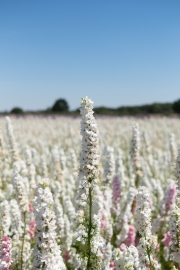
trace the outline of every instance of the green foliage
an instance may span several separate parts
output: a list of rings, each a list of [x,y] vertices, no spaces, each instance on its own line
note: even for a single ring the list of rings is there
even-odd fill
[[[116,114],[117,114],[117,109],[110,108],[104,107],[96,107],[98,108],[94,108],[94,112],[97,114],[111,115]]]
[[[16,107],[12,109],[10,113],[15,114],[22,114],[23,112],[23,110],[21,108],[17,107]]]
[[[145,115],[154,114],[169,115],[175,113],[180,113],[180,99],[172,103],[157,103],[149,104],[138,106],[123,106],[116,108],[111,108],[103,106],[94,108],[94,110],[95,114],[108,115],[115,115],[119,116],[130,115],[134,116],[135,115]],[[30,112],[31,113],[49,114],[54,113],[64,113],[75,114],[79,114],[79,108],[76,110],[69,112],[69,107],[68,102],[64,99],[59,99],[57,100],[56,100],[52,107],[42,111]],[[18,107],[16,107],[11,110],[11,113],[16,114],[20,114],[24,113],[22,109]]]
[[[176,113],[180,113],[180,99],[176,101],[173,103],[173,108]]]
[[[68,112],[69,110],[69,106],[66,100],[64,99],[58,99],[58,101],[57,99],[51,109],[51,111],[56,112]]]
[[[94,109],[94,110],[96,114],[111,115],[131,115],[150,114],[162,114],[167,115],[173,113],[173,104],[169,103],[153,103],[153,104],[138,106],[123,106],[116,109],[103,107],[99,107]]]

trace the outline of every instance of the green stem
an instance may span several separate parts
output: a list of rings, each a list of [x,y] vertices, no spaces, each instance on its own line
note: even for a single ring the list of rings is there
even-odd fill
[[[149,261],[150,266],[150,270],[154,270],[154,268],[151,261],[150,255],[150,251],[148,246],[146,246],[146,249]],[[145,235],[145,239],[146,241],[146,237]]]
[[[91,267],[91,238],[92,222],[92,189],[90,186],[89,191],[89,217],[88,232],[88,254],[87,269],[90,269]]]
[[[154,268],[151,261],[150,255],[150,251],[147,245],[146,249],[147,247],[147,253],[149,261],[150,266],[150,270],[154,270]]]
[[[22,241],[21,256],[21,261],[20,270],[23,270],[23,257],[24,243],[25,236],[26,226],[26,212],[24,212],[23,215],[24,230],[23,232]]]

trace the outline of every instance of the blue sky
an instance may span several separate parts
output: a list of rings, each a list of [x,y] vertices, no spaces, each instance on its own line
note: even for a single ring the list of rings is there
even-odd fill
[[[132,105],[156,102],[172,102],[180,97],[180,0],[75,0],[25,0],[0,0],[0,111],[9,110],[16,106],[26,109],[45,109],[53,104],[57,98],[66,98],[72,110],[79,107],[81,98],[86,95],[93,100],[95,106],[102,106],[117,107],[123,105]]]

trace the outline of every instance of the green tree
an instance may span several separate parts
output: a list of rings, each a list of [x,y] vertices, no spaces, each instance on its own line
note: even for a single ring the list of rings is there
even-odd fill
[[[69,110],[69,106],[66,100],[64,99],[58,99],[58,101],[57,99],[51,109],[53,112],[68,112]]]
[[[21,108],[17,107],[16,107],[12,109],[10,113],[15,114],[22,114],[23,112],[23,110]]]
[[[176,101],[173,103],[173,108],[176,113],[180,113],[180,99]]]

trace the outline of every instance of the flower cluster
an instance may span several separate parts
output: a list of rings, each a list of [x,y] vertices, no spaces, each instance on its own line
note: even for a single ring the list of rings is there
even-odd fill
[[[133,165],[136,170],[140,167],[140,140],[139,131],[139,127],[138,123],[135,123],[132,127],[132,131],[131,148],[130,153]]]
[[[33,256],[34,258],[33,265],[33,269],[64,270],[65,268],[61,254],[60,248],[58,246],[56,240],[56,224],[55,215],[53,211],[52,211],[50,207],[53,203],[53,200],[51,192],[49,188],[49,183],[48,179],[44,179],[39,183],[34,201],[33,208],[35,216],[36,224],[36,231],[35,236],[36,240],[34,252]]]
[[[0,269],[19,270],[53,270],[58,269],[91,270],[156,270],[160,269],[173,270],[180,268],[180,150],[177,158],[177,146],[180,142],[179,132],[180,128],[180,121],[175,118],[162,118],[136,119],[140,123],[133,124],[133,118],[98,117],[95,119],[93,112],[93,102],[86,96],[82,101],[80,110],[82,119],[62,116],[6,118],[6,129],[3,129],[4,117],[0,118],[0,230],[1,236]],[[176,181],[174,173],[174,161],[176,157]],[[81,133],[78,131],[81,124]],[[130,130],[133,125],[132,135]]]
[[[98,176],[99,152],[99,134],[94,116],[93,115],[93,102],[87,97],[83,98],[82,97],[81,107],[80,111],[82,116],[81,126],[82,144],[82,151],[81,155],[80,168],[79,170],[81,175],[90,181]]]
[[[11,119],[7,116],[6,118],[6,122],[7,134],[9,140],[9,144],[10,150],[12,154],[12,161],[14,162],[18,160],[19,160],[19,155],[17,146],[14,134],[13,127],[11,123]]]
[[[11,255],[12,251],[11,253],[12,246],[11,239],[9,237],[5,236],[1,239],[1,250],[0,254],[1,266],[0,265],[1,269],[2,270],[9,270],[11,269],[12,261]]]

